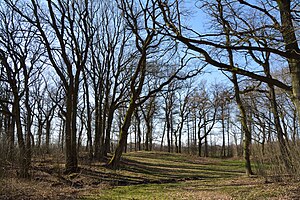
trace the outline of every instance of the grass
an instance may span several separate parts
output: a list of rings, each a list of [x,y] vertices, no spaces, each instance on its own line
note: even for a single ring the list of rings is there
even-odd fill
[[[97,190],[92,194],[82,196],[82,199],[88,200],[91,199],[273,199],[288,199],[294,195],[293,191],[297,190],[298,186],[296,185],[288,187],[287,185],[281,185],[277,183],[271,184],[265,184],[263,179],[255,177],[249,178],[244,176],[244,164],[241,160],[201,158],[193,156],[155,152],[135,152],[126,154],[123,161],[125,164],[118,173],[129,176],[134,176],[150,181],[146,184],[140,184],[124,186],[116,186],[105,189]]]
[[[115,171],[107,169],[103,166],[104,163],[80,164],[81,169],[80,173],[68,175],[61,174],[63,166],[55,159],[40,160],[35,161],[32,173],[33,177],[31,181],[17,180],[12,176],[7,179],[0,180],[0,199],[24,199],[25,196],[28,199],[82,199],[84,200],[105,199],[194,199],[299,199],[300,183],[291,183],[287,184],[281,183],[265,183],[263,178],[255,177],[245,177],[244,172],[244,163],[240,160],[228,159],[200,158],[196,156],[158,152],[134,152],[125,154],[122,160],[122,167]]]

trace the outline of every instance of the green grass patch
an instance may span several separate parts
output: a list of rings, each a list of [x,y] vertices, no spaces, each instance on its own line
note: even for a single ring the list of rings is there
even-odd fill
[[[157,152],[136,152],[125,154],[123,158],[123,164],[120,170],[116,171],[119,174],[128,177],[137,177],[141,180],[145,180],[148,184],[141,184],[103,188],[94,192],[95,193],[82,196],[84,200],[95,199],[163,199],[227,199],[277,199],[285,199],[288,197],[295,197],[293,191],[297,191],[297,184],[289,188],[285,185],[281,185],[277,183],[271,184],[265,184],[263,178],[249,178],[244,175],[244,164],[243,160],[207,158],[202,158],[195,156]]]

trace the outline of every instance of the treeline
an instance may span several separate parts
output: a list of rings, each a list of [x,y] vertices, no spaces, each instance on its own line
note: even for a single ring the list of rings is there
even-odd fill
[[[295,174],[298,170],[297,154],[300,99],[300,53],[297,39],[299,20],[297,9],[300,4],[296,1],[269,1],[252,4],[246,1],[231,2],[226,0],[208,1],[199,1],[192,5],[187,2],[150,0],[144,1],[125,0],[108,2],[99,0],[89,1],[49,1],[24,1],[2,0],[0,12],[0,59],[1,63],[0,86],[0,112],[1,162],[18,157],[20,177],[29,177],[32,157],[35,149],[45,149],[45,153],[50,153],[53,146],[57,144],[65,153],[65,173],[78,172],[78,153],[84,146],[91,161],[101,161],[110,153],[114,154],[106,166],[114,169],[118,168],[122,153],[134,143],[134,150],[152,150],[154,145],[159,145],[161,150],[180,153],[184,151],[202,156],[212,156],[213,147],[220,146],[220,157],[233,156],[233,151],[244,156],[247,175],[252,174],[251,163],[251,143],[262,163],[267,158],[274,156],[286,172]],[[207,65],[217,67],[228,79],[228,83],[208,83],[198,80],[200,76],[209,76],[205,72]],[[200,30],[196,27],[190,28],[189,19],[194,13],[199,12],[203,21],[209,19],[208,26]],[[278,152],[269,154],[273,149],[278,149]]]

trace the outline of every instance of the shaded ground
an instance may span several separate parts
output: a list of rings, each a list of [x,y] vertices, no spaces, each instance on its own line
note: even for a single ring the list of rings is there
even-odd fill
[[[262,178],[245,178],[243,164],[240,160],[201,158],[194,156],[164,153],[158,152],[136,152],[126,154],[123,160],[123,164],[121,169],[115,171],[104,168],[102,163],[81,163],[79,173],[67,175],[63,175],[63,159],[52,158],[35,159],[33,163],[32,180],[28,181],[15,179],[16,173],[13,167],[6,169],[6,177],[0,180],[0,199],[296,199],[300,198],[299,192],[300,188],[300,183],[270,183],[266,184]]]

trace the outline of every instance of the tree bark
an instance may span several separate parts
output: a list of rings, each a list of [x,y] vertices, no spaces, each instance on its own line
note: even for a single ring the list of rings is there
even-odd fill
[[[118,144],[116,148],[113,156],[109,163],[107,165],[108,168],[112,169],[116,169],[119,167],[120,163],[121,156],[124,149],[127,141],[128,131],[129,128],[131,123],[131,119],[134,112],[136,108],[136,106],[135,102],[137,98],[136,96],[133,96],[131,100],[125,116],[124,121],[121,128],[120,132],[120,136]]]
[[[77,136],[76,122],[77,112],[77,92],[73,85],[74,84],[71,80],[66,96],[67,96],[66,107],[66,119],[65,126],[66,124],[65,133],[65,140],[66,146],[65,144],[66,156],[65,173],[73,173],[78,171],[77,149],[76,140],[77,140],[76,136]]]
[[[289,0],[277,0],[277,3],[279,8],[281,20],[281,28],[280,30],[282,34],[285,45],[286,52],[292,54],[290,53],[295,53],[300,52],[298,43],[292,18],[291,9],[291,1]],[[299,123],[300,121],[300,59],[290,58],[288,58],[288,60],[289,68],[292,80],[292,92],[293,96],[292,100],[294,103],[297,110]]]

